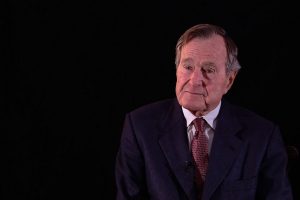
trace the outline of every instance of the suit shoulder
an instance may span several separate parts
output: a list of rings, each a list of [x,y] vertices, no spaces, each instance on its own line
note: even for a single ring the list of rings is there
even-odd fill
[[[253,111],[247,108],[237,105],[232,105],[231,103],[231,111],[237,116],[238,120],[244,124],[248,124],[248,125],[252,126],[269,127],[274,127],[276,124],[272,121]]]

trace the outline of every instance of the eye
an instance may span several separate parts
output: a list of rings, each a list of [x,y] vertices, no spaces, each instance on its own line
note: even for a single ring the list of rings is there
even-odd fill
[[[205,67],[202,69],[204,73],[208,74],[212,74],[216,72],[216,69],[212,66],[208,66],[206,67]]]
[[[187,70],[193,70],[193,67],[190,65],[184,65],[183,67]]]
[[[215,69],[211,67],[205,70],[207,74],[208,73],[215,73]]]

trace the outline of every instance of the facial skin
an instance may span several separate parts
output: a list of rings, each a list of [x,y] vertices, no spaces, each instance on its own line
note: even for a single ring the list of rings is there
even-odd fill
[[[237,73],[233,71],[226,75],[226,68],[225,64],[227,59],[225,44],[222,37],[218,35],[215,35],[209,38],[195,38],[188,43],[182,48],[179,65],[177,66],[176,77],[177,75],[176,90],[176,95],[180,105],[189,110],[196,116],[203,116],[215,108],[221,100],[222,96],[228,92],[233,83]]]

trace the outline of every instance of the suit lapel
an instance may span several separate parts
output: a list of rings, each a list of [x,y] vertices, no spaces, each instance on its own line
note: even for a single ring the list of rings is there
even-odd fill
[[[187,162],[192,160],[191,155],[189,151],[186,126],[186,122],[182,112],[181,108],[177,102],[176,102],[172,108],[164,118],[162,122],[162,133],[159,139],[159,143],[163,152],[165,156],[168,161],[169,165],[176,177],[179,183],[185,192],[187,196],[192,195],[193,191],[193,173],[192,169],[187,169]]]
[[[205,182],[203,194],[203,200],[209,200],[213,193],[221,183],[224,179],[229,171],[235,159],[239,152],[242,143],[239,139],[235,134],[241,129],[241,125],[238,122],[235,117],[232,116],[230,110],[227,106],[225,102],[222,105],[218,118],[217,126],[214,134],[214,138],[211,150],[209,164]]]

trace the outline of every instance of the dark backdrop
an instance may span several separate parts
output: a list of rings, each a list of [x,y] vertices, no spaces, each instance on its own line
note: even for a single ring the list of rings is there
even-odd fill
[[[3,105],[3,130],[0,135],[0,153],[1,157],[0,174],[0,199],[70,199],[74,198],[113,199],[115,195],[114,174],[114,163],[125,113],[141,105],[164,98],[174,97],[175,79],[175,45],[178,38],[186,29],[197,23],[213,23],[223,26],[235,40],[239,47],[239,57],[242,69],[232,89],[227,96],[230,101],[246,107],[274,121],[280,125],[286,144],[299,147],[297,124],[299,107],[298,86],[299,31],[296,6],[287,1],[272,0],[266,1],[205,1],[187,2],[165,1],[160,3],[151,1],[145,2],[116,1],[112,2],[94,1],[21,1],[12,0],[0,2],[1,28],[1,79],[4,96],[1,101]],[[300,163],[296,159],[290,167],[290,176],[294,189],[299,181],[299,174],[296,170]]]

